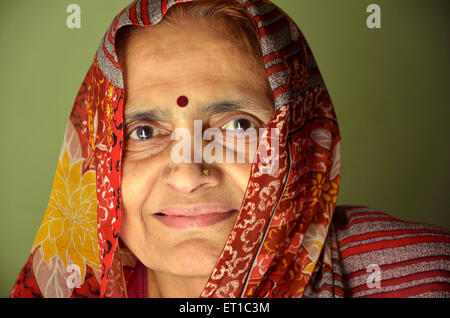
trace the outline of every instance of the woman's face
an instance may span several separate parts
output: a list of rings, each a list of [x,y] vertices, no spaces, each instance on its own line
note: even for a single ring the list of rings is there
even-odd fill
[[[171,156],[173,148],[179,141],[171,140],[171,133],[177,128],[186,128],[194,137],[194,120],[202,120],[203,129],[215,127],[225,131],[229,129],[238,131],[244,127],[264,127],[273,116],[273,100],[264,69],[249,52],[236,46],[224,35],[224,31],[213,30],[205,24],[192,20],[176,25],[160,24],[156,26],[133,31],[127,36],[119,53],[126,87],[126,103],[124,112],[125,128],[125,140],[122,183],[123,221],[120,234],[121,238],[132,252],[151,270],[182,276],[206,276],[210,274],[224,246],[237,217],[250,175],[251,163],[214,163],[205,165],[210,174],[204,175],[202,163],[175,163]],[[188,97],[188,105],[184,107],[177,106],[177,99],[181,96]],[[204,148],[209,141],[203,141]]]

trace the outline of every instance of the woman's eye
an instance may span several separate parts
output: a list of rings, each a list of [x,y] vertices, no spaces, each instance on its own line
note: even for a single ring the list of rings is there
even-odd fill
[[[134,139],[137,140],[146,140],[151,138],[157,135],[159,131],[155,128],[151,126],[147,125],[143,125],[135,128],[129,133],[128,138]]]
[[[244,118],[236,118],[232,120],[231,120],[228,122],[223,126],[222,127],[223,129],[227,129],[244,132],[245,131],[255,125],[251,120]]]

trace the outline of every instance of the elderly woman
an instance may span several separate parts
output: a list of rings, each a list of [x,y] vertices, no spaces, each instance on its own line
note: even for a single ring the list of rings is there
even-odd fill
[[[194,1],[140,0],[132,3],[117,16],[106,33],[92,65],[77,95],[66,131],[49,204],[29,258],[13,288],[11,297],[367,297],[450,297],[450,234],[434,226],[400,221],[384,213],[361,206],[336,206],[340,175],[340,135],[333,106],[310,49],[295,23],[268,0],[224,0]]]

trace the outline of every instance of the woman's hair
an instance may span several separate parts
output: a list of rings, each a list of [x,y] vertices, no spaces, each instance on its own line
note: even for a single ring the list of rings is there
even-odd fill
[[[187,17],[198,19],[207,23],[213,29],[217,29],[222,32],[226,31],[225,35],[229,37],[237,46],[250,50],[250,53],[260,62],[264,65],[262,54],[259,43],[258,28],[256,24],[243,5],[235,0],[199,0],[191,2],[176,4],[169,9],[161,23],[172,25],[176,25]],[[119,36],[120,38],[130,31],[140,29],[140,27],[133,26],[128,28],[127,26]]]
[[[199,0],[182,4],[178,4],[172,7],[167,13],[162,22],[168,24],[174,24],[186,17],[191,17],[200,19],[207,22],[213,26],[216,22],[220,31],[223,31],[224,26],[228,36],[239,46],[245,45],[257,59],[262,62],[262,55],[259,42],[258,33],[258,27],[243,5],[235,0]]]

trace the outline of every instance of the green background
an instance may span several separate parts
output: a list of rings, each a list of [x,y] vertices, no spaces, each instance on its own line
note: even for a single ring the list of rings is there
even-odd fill
[[[449,0],[395,0],[274,0],[278,5],[296,21],[311,46],[332,98],[338,117],[342,138],[342,173],[338,204],[368,205],[405,220],[432,223],[450,230],[449,203],[450,163],[449,128],[450,109],[449,46]],[[0,296],[7,297],[18,274],[28,257],[33,241],[47,204],[65,128],[77,90],[92,61],[100,40],[113,18],[130,1],[124,0],[13,0],[0,0],[0,72],[1,111],[0,136],[1,157],[0,208]],[[367,29],[366,24],[366,6],[375,2],[381,6],[382,29]],[[67,29],[66,24],[66,8],[71,2],[81,6],[81,29]]]

